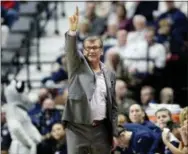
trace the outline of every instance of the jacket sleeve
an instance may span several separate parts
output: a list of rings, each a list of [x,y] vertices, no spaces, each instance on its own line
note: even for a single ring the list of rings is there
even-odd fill
[[[112,96],[112,122],[113,132],[113,136],[117,137],[118,136],[117,127],[117,110],[116,95],[115,91],[116,77],[114,72],[113,74],[113,84],[112,82],[113,86],[112,84],[113,91]]]
[[[137,144],[138,148],[137,146],[138,150],[137,152],[139,152],[139,154],[155,154],[155,152],[151,151],[150,150],[151,146],[150,148],[152,142],[154,141],[149,137],[149,136],[145,134],[145,136],[144,134],[141,138],[141,139],[140,143],[138,139],[137,143],[138,141],[139,143]]]
[[[74,35],[71,34],[70,36],[69,32],[66,32],[65,35],[65,50],[67,57],[67,63],[68,75],[69,79],[71,78],[74,72],[79,66],[81,62],[81,52],[80,54],[78,50],[77,52],[76,36],[76,34]]]

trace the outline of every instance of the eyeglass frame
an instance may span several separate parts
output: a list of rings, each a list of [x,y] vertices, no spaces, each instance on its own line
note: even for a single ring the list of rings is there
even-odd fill
[[[86,47],[84,45],[83,47],[86,51],[90,51],[92,49],[95,50],[102,49],[102,48],[101,44],[100,46],[96,46],[90,47],[90,49],[86,49]],[[96,47],[98,48],[93,48]]]

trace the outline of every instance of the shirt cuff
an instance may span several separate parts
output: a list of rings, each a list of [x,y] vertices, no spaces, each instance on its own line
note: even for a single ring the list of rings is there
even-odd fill
[[[73,31],[69,30],[68,33],[70,36],[76,36],[76,31]]]

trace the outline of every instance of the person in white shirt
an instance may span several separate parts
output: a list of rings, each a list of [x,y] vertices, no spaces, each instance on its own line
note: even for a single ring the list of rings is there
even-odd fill
[[[136,45],[132,43],[133,44],[129,44],[127,41],[127,46],[125,51],[124,52],[124,58],[123,56],[124,62],[124,67],[128,69],[130,73],[134,74],[137,73],[146,73],[151,74],[153,73],[155,68],[161,69],[165,67],[166,61],[166,51],[165,47],[161,44],[155,42],[154,39],[155,34],[154,29],[150,28],[148,28],[145,34],[145,40],[140,41],[136,42],[135,41]]]
[[[132,44],[136,45],[137,41],[141,41],[145,39],[146,27],[146,18],[142,15],[135,15],[133,18],[133,25],[135,29],[135,31],[129,33],[127,37],[127,43],[129,44],[134,43]]]
[[[128,34],[126,30],[118,30],[116,35],[117,39],[117,45],[113,47],[112,48],[117,51],[118,51],[118,54],[119,52],[121,59],[124,55],[125,49],[126,49],[127,39],[127,34]]]

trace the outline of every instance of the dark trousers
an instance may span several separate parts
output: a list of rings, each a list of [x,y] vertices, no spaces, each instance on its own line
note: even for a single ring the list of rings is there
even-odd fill
[[[91,125],[85,125],[72,123],[68,122],[67,124],[66,131],[67,142],[68,154],[110,154],[111,147],[110,144],[106,126],[103,123],[99,125],[94,127]]]

